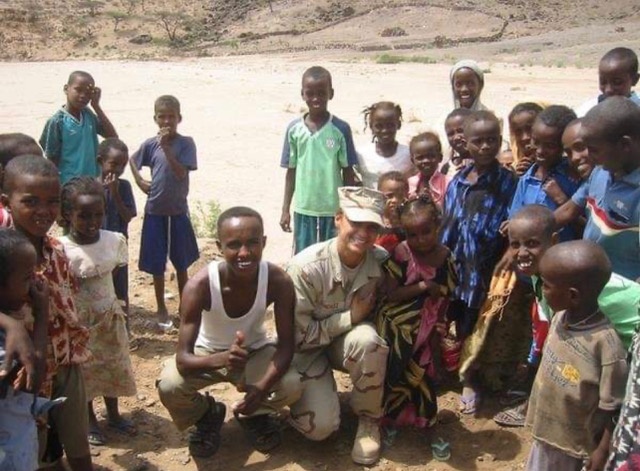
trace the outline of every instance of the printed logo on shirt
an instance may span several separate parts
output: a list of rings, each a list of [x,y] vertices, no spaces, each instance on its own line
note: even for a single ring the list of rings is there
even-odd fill
[[[576,368],[571,365],[566,365],[562,368],[561,373],[562,377],[571,383],[576,384],[580,381],[580,373]]]
[[[327,148],[332,149],[335,147],[336,143],[335,139],[329,138],[326,140],[326,144]]]
[[[619,210],[623,210],[625,209],[625,205],[623,201],[619,200],[617,200],[614,204],[617,209]]]

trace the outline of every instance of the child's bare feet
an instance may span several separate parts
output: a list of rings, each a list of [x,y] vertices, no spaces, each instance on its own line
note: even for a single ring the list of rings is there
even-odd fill
[[[156,313],[157,320],[158,324],[166,324],[170,321],[169,316],[169,314],[167,308],[163,306],[164,307],[159,307]]]

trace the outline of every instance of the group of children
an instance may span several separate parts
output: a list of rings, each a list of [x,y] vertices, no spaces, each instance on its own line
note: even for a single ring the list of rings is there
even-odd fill
[[[295,253],[335,236],[339,202],[338,187],[360,185],[380,192],[387,202],[376,243],[388,251],[383,283],[376,285],[376,305],[372,319],[389,348],[382,423],[388,432],[407,424],[423,430],[437,422],[436,388],[447,371],[459,371],[463,387],[459,412],[473,415],[481,406],[485,391],[504,389],[500,401],[512,406],[496,416],[497,423],[514,426],[531,425],[534,440],[527,469],[607,469],[631,469],[640,454],[634,427],[640,420],[633,398],[637,396],[637,363],[640,287],[634,281],[640,278],[640,106],[632,87],[638,82],[638,60],[632,50],[617,47],[603,57],[599,66],[601,96],[577,114],[567,106],[528,102],[516,105],[507,118],[511,142],[505,147],[502,122],[480,100],[485,76],[474,61],[460,61],[449,75],[455,104],[440,130],[420,132],[405,147],[395,139],[402,122],[401,106],[384,100],[364,109],[365,125],[372,131],[372,143],[356,150],[349,125],[327,111],[333,92],[332,75],[322,67],[309,67],[302,77],[301,95],[309,111],[288,126],[281,158],[286,174],[280,226],[293,235]],[[48,428],[40,427],[39,449],[34,439],[35,423],[24,400],[0,407],[0,431],[7,431],[4,410],[11,409],[31,438],[0,458],[6,469],[30,469],[59,461],[63,450],[73,471],[92,469],[89,445],[106,443],[92,407],[93,399],[104,396],[108,426],[126,434],[136,434],[136,425],[119,414],[117,397],[135,394],[136,388],[129,356],[127,228],[136,211],[131,185],[121,177],[128,162],[137,186],[147,195],[138,268],[153,275],[159,328],[169,330],[173,326],[164,301],[164,271],[168,257],[175,266],[180,295],[188,280],[187,269],[200,255],[188,212],[189,173],[198,167],[194,139],[179,135],[180,104],[174,96],[158,97],[153,111],[159,134],[145,141],[131,157],[100,105],[101,92],[87,72],[73,72],[64,88],[67,102],[46,124],[39,144],[23,134],[0,134],[1,190],[0,231],[0,329],[6,355],[0,376],[11,397],[67,398],[51,405]],[[626,348],[631,344],[632,361],[625,405],[619,418],[628,372]],[[202,368],[186,351],[176,368]],[[435,458],[447,459],[446,443],[432,446]],[[56,239],[48,234],[56,222],[64,234]],[[219,433],[221,409],[210,418]],[[150,167],[151,179],[142,176],[141,167]],[[243,338],[233,341],[240,352]],[[207,290],[208,277],[199,281]]]
[[[187,269],[199,256],[196,238],[188,217],[189,172],[198,166],[194,141],[177,133],[180,116],[180,102],[170,95],[156,99],[154,119],[160,129],[157,135],[145,141],[131,157],[100,105],[101,92],[88,72],[73,72],[64,88],[67,101],[46,123],[38,146],[34,139],[18,133],[0,135],[2,202],[0,209],[0,247],[3,259],[0,325],[6,336],[6,354],[1,376],[11,392],[22,390],[54,400],[49,416],[49,428],[39,427],[39,441],[23,440],[36,430],[31,408],[6,407],[22,419],[21,428],[8,429],[16,423],[0,417],[0,428],[9,435],[6,445],[19,441],[21,447],[7,447],[0,461],[0,468],[24,471],[57,464],[64,451],[72,470],[92,470],[89,445],[104,445],[106,441],[93,409],[93,399],[104,397],[108,426],[118,432],[133,436],[137,431],[134,423],[120,415],[117,397],[136,395],[136,386],[129,353],[128,322],[128,225],[137,212],[131,184],[121,177],[129,162],[137,184],[147,196],[141,246],[140,269],[153,275],[158,311],[158,326],[165,331],[173,327],[164,300],[164,275],[167,256],[176,268],[180,292],[187,281]],[[151,180],[145,180],[139,172],[144,165],[151,169]],[[48,234],[55,223],[61,236],[54,238]],[[106,138],[98,144],[98,133]]]

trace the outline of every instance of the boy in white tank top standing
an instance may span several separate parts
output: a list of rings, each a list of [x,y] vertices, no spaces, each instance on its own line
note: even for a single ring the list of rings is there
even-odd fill
[[[301,395],[299,374],[289,367],[294,353],[294,320],[295,290],[290,278],[279,266],[260,260],[266,240],[261,215],[250,208],[234,207],[223,212],[218,219],[218,246],[224,257],[224,261],[214,261],[200,271],[186,284],[181,302],[181,321],[176,357],[166,362],[157,384],[160,399],[169,412],[176,426],[181,430],[196,425],[189,436],[189,450],[194,457],[210,457],[217,451],[220,443],[220,430],[225,418],[226,406],[209,396],[198,393],[201,389],[220,382],[230,382],[246,395],[234,407],[234,414],[256,450],[265,453],[281,443],[280,429],[272,414],[279,409],[296,401]],[[269,338],[264,325],[266,310],[272,303],[274,308],[277,339]]]

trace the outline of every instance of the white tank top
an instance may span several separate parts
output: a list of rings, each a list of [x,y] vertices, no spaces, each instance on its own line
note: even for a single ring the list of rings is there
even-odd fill
[[[233,342],[237,331],[243,332],[245,337],[244,347],[250,350],[256,350],[271,342],[264,324],[265,320],[268,279],[268,265],[266,261],[261,261],[259,267],[258,286],[254,302],[249,311],[240,317],[236,318],[229,317],[225,311],[220,286],[219,261],[214,261],[209,264],[208,268],[211,299],[211,307],[209,311],[203,311],[199,333],[195,345],[210,350],[227,350]]]

